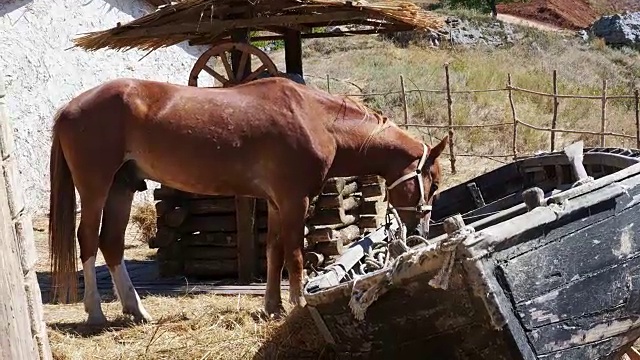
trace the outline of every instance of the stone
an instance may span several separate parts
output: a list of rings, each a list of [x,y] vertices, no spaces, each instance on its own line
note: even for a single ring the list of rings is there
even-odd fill
[[[591,27],[591,31],[593,35],[602,38],[608,45],[617,46],[628,46],[633,48],[640,49],[640,12],[632,12],[628,13],[604,16],[594,22]]]

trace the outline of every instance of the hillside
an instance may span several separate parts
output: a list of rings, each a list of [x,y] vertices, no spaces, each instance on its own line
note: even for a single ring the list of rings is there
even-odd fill
[[[640,59],[634,51],[624,49],[615,50],[605,47],[600,41],[586,42],[574,36],[545,32],[503,24],[492,25],[492,21],[484,18],[474,23],[477,28],[504,27],[504,37],[510,37],[515,44],[499,46],[479,45],[468,47],[443,47],[436,49],[418,44],[401,47],[371,36],[333,39],[305,40],[304,51],[305,72],[311,85],[326,89],[326,74],[331,76],[331,91],[343,93],[381,93],[400,90],[399,75],[404,75],[407,89],[444,89],[444,63],[450,63],[452,90],[504,88],[509,72],[516,86],[537,91],[552,92],[552,71],[556,68],[558,75],[558,86],[560,94],[580,94],[597,95],[601,93],[602,79],[608,79],[608,94],[631,94],[640,83]],[[454,94],[453,103],[453,116],[455,124],[499,123],[513,121],[505,93]],[[501,154],[510,153],[512,131],[510,127],[477,129],[460,129],[456,131],[456,152],[461,153]],[[599,127],[601,113],[599,100],[560,100],[558,127],[593,131]],[[447,124],[447,109],[445,99],[441,94],[425,93],[410,93],[408,99],[410,122],[430,124]],[[523,120],[539,126],[549,127],[552,116],[552,99],[518,92],[514,97],[519,117]],[[611,101],[608,106],[609,130],[633,134],[635,127],[631,104],[623,101]],[[368,104],[401,123],[403,113],[401,99],[396,93],[390,95],[364,98]],[[532,153],[538,150],[549,150],[549,134],[522,128],[518,138],[520,153]],[[424,129],[411,129],[428,142],[445,136],[446,129],[439,129],[428,132]],[[560,137],[560,145],[582,138],[589,147],[597,145],[598,138],[594,136],[569,135]],[[500,164],[489,160],[478,161],[467,159],[458,161],[494,166]],[[607,139],[609,145],[636,146],[629,141]],[[279,68],[284,68],[283,54],[274,53]],[[488,169],[482,166],[465,177]],[[466,31],[474,32],[465,24]]]

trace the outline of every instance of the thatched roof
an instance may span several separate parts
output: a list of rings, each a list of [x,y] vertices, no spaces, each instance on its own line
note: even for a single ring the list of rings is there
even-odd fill
[[[122,49],[138,48],[145,50],[152,50],[186,41],[203,44],[217,41],[229,37],[232,30],[245,28],[254,31],[267,31],[281,34],[290,29],[310,34],[313,28],[335,25],[347,25],[358,24],[371,27],[371,32],[381,32],[415,30],[437,30],[443,27],[444,19],[426,11],[411,2],[401,1],[377,1],[373,2],[326,0],[178,0],[169,5],[159,7],[156,11],[130,22],[107,30],[87,33],[74,40],[76,46],[89,50],[95,50],[103,48]]]

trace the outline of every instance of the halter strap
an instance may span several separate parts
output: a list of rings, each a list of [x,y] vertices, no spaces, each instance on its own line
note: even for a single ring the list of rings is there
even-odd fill
[[[432,206],[427,204],[425,197],[424,190],[424,181],[422,175],[422,169],[426,161],[427,156],[429,151],[426,145],[422,143],[423,147],[423,153],[415,170],[402,176],[395,181],[387,187],[388,191],[392,189],[401,183],[414,177],[417,177],[418,181],[418,185],[420,193],[420,197],[418,203],[415,207],[395,207],[395,209],[412,211],[421,212],[432,211]]]

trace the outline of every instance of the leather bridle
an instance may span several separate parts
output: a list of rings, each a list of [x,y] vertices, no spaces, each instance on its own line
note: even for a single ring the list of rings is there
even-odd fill
[[[401,183],[414,177],[417,177],[418,182],[418,186],[420,193],[420,197],[416,206],[412,207],[393,207],[398,210],[413,211],[420,213],[424,213],[432,211],[432,205],[427,204],[427,199],[425,199],[424,186],[424,180],[422,176],[423,169],[422,169],[425,164],[429,151],[428,147],[424,144],[422,144],[424,149],[423,153],[418,163],[416,170],[413,171],[402,176],[395,181],[387,187],[388,191],[392,189]]]

